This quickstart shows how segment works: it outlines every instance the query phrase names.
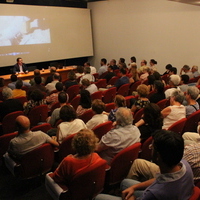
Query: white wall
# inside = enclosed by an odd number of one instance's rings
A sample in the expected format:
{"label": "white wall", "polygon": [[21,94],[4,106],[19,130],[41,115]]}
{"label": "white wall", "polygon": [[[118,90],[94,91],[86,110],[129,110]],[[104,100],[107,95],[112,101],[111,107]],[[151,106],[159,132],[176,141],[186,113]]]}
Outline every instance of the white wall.
{"label": "white wall", "polygon": [[99,63],[101,58],[105,57],[108,61],[114,58],[117,60],[123,56],[128,64],[130,56],[136,56],[138,65],[139,66],[141,60],[145,58],[148,62],[152,58],[158,61],[158,69],[161,73],[165,71],[164,69],[166,64],[170,63],[179,69],[185,64],[192,65],[200,65],[200,14],[200,7],[191,5],[163,0],[110,0],[106,1],[102,1],[89,3],[87,7],[91,9],[92,17],[93,36],[94,48],[94,57],[91,58],[91,63],[99,69]]}

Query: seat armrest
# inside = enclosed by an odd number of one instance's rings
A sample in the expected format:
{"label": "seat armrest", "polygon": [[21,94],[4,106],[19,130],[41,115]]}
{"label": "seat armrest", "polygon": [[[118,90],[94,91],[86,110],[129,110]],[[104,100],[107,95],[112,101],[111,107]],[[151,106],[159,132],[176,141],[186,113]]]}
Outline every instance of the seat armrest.
{"label": "seat armrest", "polygon": [[19,166],[9,155],[7,151],[3,156],[4,158],[5,164],[6,166],[13,175],[15,176],[15,167]]}
{"label": "seat armrest", "polygon": [[53,172],[49,172],[51,173],[46,174],[45,183],[46,188],[48,192],[54,200],[59,200],[59,198],[62,193],[66,193],[68,190],[67,186],[58,184],[50,177],[50,174]]}

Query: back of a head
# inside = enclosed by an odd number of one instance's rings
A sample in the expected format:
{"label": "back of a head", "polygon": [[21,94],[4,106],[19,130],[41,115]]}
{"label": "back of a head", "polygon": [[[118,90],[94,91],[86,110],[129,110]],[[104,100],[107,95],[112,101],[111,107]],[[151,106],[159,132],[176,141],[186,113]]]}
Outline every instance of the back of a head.
{"label": "back of a head", "polygon": [[34,79],[35,83],[39,85],[41,84],[42,80],[41,76],[35,76]]}
{"label": "back of a head", "polygon": [[181,82],[182,80],[184,84],[187,84],[189,80],[189,76],[187,74],[183,74],[182,76],[181,74]]}
{"label": "back of a head", "polygon": [[88,79],[84,79],[81,81],[82,85],[87,87],[91,84],[89,80]]}
{"label": "back of a head", "polygon": [[39,69],[35,69],[34,72],[34,76],[40,76],[40,70]]}
{"label": "back of a head", "polygon": [[68,79],[71,80],[75,80],[76,78],[75,72],[72,70],[68,72]]}
{"label": "back of a head", "polygon": [[16,125],[18,129],[19,133],[22,133],[29,130],[30,128],[30,121],[28,117],[21,115],[17,117],[16,120]]}
{"label": "back of a head", "polygon": [[92,130],[86,129],[82,129],[75,135],[72,141],[72,148],[77,152],[78,156],[86,156],[94,152],[98,141],[98,139],[95,135]]}
{"label": "back of a head", "polygon": [[6,100],[13,97],[13,93],[11,89],[7,87],[4,87],[2,91],[2,93],[4,100]]}
{"label": "back of a head", "polygon": [[37,102],[41,101],[44,97],[43,93],[38,89],[34,90],[33,90],[30,95],[30,97],[33,101]]}
{"label": "back of a head", "polygon": [[161,74],[160,76],[159,72],[155,71],[153,74],[155,78],[155,80],[161,80]]}
{"label": "back of a head", "polygon": [[115,103],[117,107],[126,107],[126,101],[124,97],[125,96],[120,95],[116,95],[114,100],[114,104]]}
{"label": "back of a head", "polygon": [[125,59],[123,58],[121,58],[119,59],[121,63],[125,63]]}
{"label": "back of a head", "polygon": [[94,101],[93,99],[92,105],[92,109],[96,114],[100,114],[105,110],[105,106],[104,102],[101,102],[103,101],[99,99],[95,99]]}
{"label": "back of a head", "polygon": [[176,67],[172,67],[168,70],[174,74],[177,74],[177,68]]}
{"label": "back of a head", "polygon": [[157,65],[157,61],[153,59],[152,59],[149,61],[155,65],[156,63]]}
{"label": "back of a head", "polygon": [[174,100],[174,101],[179,102],[181,104],[182,104],[185,98],[184,93],[181,91],[177,89],[173,91],[171,95],[172,98],[173,96]]}
{"label": "back of a head", "polygon": [[174,86],[178,86],[180,83],[181,79],[179,75],[173,74],[175,75],[171,75],[170,78],[170,80]]}
{"label": "back of a head", "polygon": [[82,90],[80,94],[81,98],[80,99],[80,105],[84,108],[91,108],[91,99],[90,92],[87,90]]}
{"label": "back of a head", "polygon": [[156,80],[154,75],[150,75],[147,77],[148,81],[148,85],[153,85],[155,80]]}
{"label": "back of a head", "polygon": [[137,57],[133,56],[130,58],[132,62],[136,63],[136,58]]}
{"label": "back of a head", "polygon": [[184,65],[183,68],[184,70],[189,71],[190,69],[191,68],[187,65]]}
{"label": "back of a head", "polygon": [[163,93],[164,91],[164,83],[163,82],[159,80],[155,80],[154,82],[154,86],[158,93]]}
{"label": "back of a head", "polygon": [[65,105],[61,107],[60,112],[60,119],[64,121],[68,122],[72,121],[77,118],[76,112],[75,111],[73,107],[69,105]]}
{"label": "back of a head", "polygon": [[78,65],[76,71],[77,69],[77,72],[82,74],[84,70],[84,67],[80,65]]}
{"label": "back of a head", "polygon": [[57,91],[63,91],[63,86],[62,82],[57,82],[55,86]]}
{"label": "back of a head", "polygon": [[55,80],[59,80],[60,78],[60,77],[59,73],[55,73],[53,76],[54,81]]}
{"label": "back of a head", "polygon": [[120,72],[124,75],[126,75],[126,71],[127,72],[125,68],[124,67],[120,69]]}
{"label": "back of a head", "polygon": [[173,66],[170,64],[168,64],[164,67],[168,70],[171,69]]}
{"label": "back of a head", "polygon": [[85,67],[84,70],[85,75],[86,74],[90,74],[91,70],[90,67]]}
{"label": "back of a head", "polygon": [[102,58],[101,61],[104,65],[108,62],[107,61],[105,58]]}
{"label": "back of a head", "polygon": [[195,86],[190,86],[189,88],[188,86],[187,93],[189,96],[190,94],[191,99],[196,100],[199,94],[199,89]]}
{"label": "back of a head", "polygon": [[153,143],[154,151],[158,152],[161,158],[163,163],[169,167],[173,167],[178,164],[181,160],[183,156],[184,146],[184,142],[182,136],[177,133],[171,131],[163,130],[158,130],[160,131],[156,131],[153,135]]}
{"label": "back of a head", "polygon": [[131,125],[133,121],[133,117],[130,109],[124,108],[125,107],[121,107],[117,109],[116,114],[116,120],[117,124],[119,124],[121,126]]}
{"label": "back of a head", "polygon": [[16,82],[17,80],[17,76],[14,74],[12,74],[10,78],[11,78],[11,82]]}
{"label": "back of a head", "polygon": [[23,85],[23,81],[20,79],[18,79],[15,86],[16,86],[16,89],[21,89]]}
{"label": "back of a head", "polygon": [[137,89],[138,95],[141,97],[147,97],[147,96],[149,93],[149,89],[147,85],[143,84],[142,84],[138,86]]}
{"label": "back of a head", "polygon": [[59,103],[66,103],[67,101],[67,96],[65,92],[60,92],[58,95],[58,99]]}

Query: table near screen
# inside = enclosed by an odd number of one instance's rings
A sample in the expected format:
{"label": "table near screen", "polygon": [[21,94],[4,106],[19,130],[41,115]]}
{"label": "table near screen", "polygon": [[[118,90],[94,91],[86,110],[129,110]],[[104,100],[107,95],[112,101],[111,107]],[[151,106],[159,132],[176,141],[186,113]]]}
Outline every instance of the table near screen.
{"label": "table near screen", "polygon": [[[68,73],[70,71],[75,69],[74,66],[66,66],[68,67],[64,67],[61,69],[57,69],[57,72],[61,75],[62,79],[63,80],[67,79]],[[25,80],[29,80],[33,78],[34,77],[34,73],[35,72],[31,71],[26,74],[19,74],[16,76],[20,79]],[[48,69],[42,69],[44,70],[40,70],[40,72],[41,76],[45,78],[46,79],[50,74],[50,70]],[[0,76],[0,78],[4,78],[4,82],[6,86],[7,84],[11,82],[10,78],[11,74],[7,74],[9,75],[4,75]]]}

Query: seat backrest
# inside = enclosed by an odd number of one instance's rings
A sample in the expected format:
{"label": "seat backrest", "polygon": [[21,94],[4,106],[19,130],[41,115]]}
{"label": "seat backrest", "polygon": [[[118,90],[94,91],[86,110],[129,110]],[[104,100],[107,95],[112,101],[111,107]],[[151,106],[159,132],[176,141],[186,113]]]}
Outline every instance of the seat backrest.
{"label": "seat backrest", "polygon": [[60,103],[58,102],[54,102],[51,107],[50,112],[50,116],[52,114],[55,109],[60,107]]}
{"label": "seat backrest", "polygon": [[126,96],[128,96],[129,92],[129,88],[130,84],[128,83],[129,84],[125,84],[121,86],[120,87],[117,91],[117,94],[119,94],[125,97]]}
{"label": "seat backrest", "polygon": [[111,110],[112,109],[116,108],[115,107],[115,103],[114,102],[112,103],[105,104],[105,110],[108,114]]}
{"label": "seat backrest", "polygon": [[95,84],[99,90],[99,88],[106,88],[106,84],[107,85],[106,79],[99,79]]}
{"label": "seat backrest", "polygon": [[27,179],[42,175],[43,174],[49,171],[52,167],[54,160],[54,151],[52,145],[48,143],[45,143],[39,147],[27,153],[20,158],[20,160],[14,161],[18,164],[15,167],[14,172],[15,170],[15,174],[23,179]]}
{"label": "seat backrest", "polygon": [[5,134],[1,136],[0,137],[0,163],[2,160],[3,156],[6,152],[7,151],[9,146],[10,140],[17,136],[18,132],[12,132],[14,133]]}
{"label": "seat backrest", "polygon": [[188,116],[187,120],[185,124],[185,126],[183,132],[196,132],[197,130],[198,123],[200,120],[200,110],[197,111]]}
{"label": "seat backrest", "polygon": [[2,126],[3,132],[4,134],[11,133],[17,130],[15,123],[15,119],[20,115],[24,115],[25,114],[21,111],[16,111],[11,113],[10,113],[5,116],[2,121]]}
{"label": "seat backrest", "polygon": [[79,96],[75,96],[70,103],[73,107],[75,110],[76,110],[80,102],[80,98],[82,97]]}
{"label": "seat backrest", "polygon": [[76,154],[75,150],[73,149],[71,145],[73,137],[77,134],[75,133],[76,134],[72,134],[66,137],[62,142],[59,147],[58,156],[58,162],[61,162],[67,155],[72,154],[72,155]]}
{"label": "seat backrest", "polygon": [[112,185],[121,182],[127,175],[130,169],[133,162],[137,157],[138,159],[139,150],[140,152],[141,143],[136,143],[126,148],[121,151],[115,156],[111,162],[111,167],[109,173],[109,185]]}
{"label": "seat backrest", "polygon": [[102,100],[102,91],[96,91],[98,92],[93,92],[95,93],[91,94],[91,99],[92,101],[96,99],[98,99]]}
{"label": "seat backrest", "polygon": [[115,76],[113,77],[108,81],[107,85],[115,85],[115,84],[119,78],[120,77]]}
{"label": "seat backrest", "polygon": [[151,155],[152,150],[150,148],[149,150],[149,145],[152,144],[152,140],[153,140],[152,136],[148,138],[142,145],[141,151],[139,157],[146,160],[150,161],[152,156]]}
{"label": "seat backrest", "polygon": [[28,101],[27,98],[28,97],[22,96],[20,97],[15,97],[15,99],[18,99],[22,104],[23,106],[24,104],[24,103]]}
{"label": "seat backrest", "polygon": [[167,129],[174,132],[175,132],[181,135],[183,134],[183,129],[184,131],[185,124],[187,120],[187,118],[182,118],[184,119],[181,119],[173,124]]}
{"label": "seat backrest", "polygon": [[78,94],[79,94],[80,88],[80,86],[78,85],[72,85],[74,86],[70,86],[67,90],[66,92],[69,96],[69,101],[70,103],[73,98]]}
{"label": "seat backrest", "polygon": [[48,106],[46,105],[38,105],[40,106],[33,107],[28,114],[28,118],[30,119],[31,127],[35,126],[40,122],[46,122],[46,120],[48,116]]}
{"label": "seat backrest", "polygon": [[85,123],[86,123],[93,117],[94,113],[92,109],[85,111],[81,116],[80,114],[79,119],[83,120],[84,122]]}
{"label": "seat backrest", "polygon": [[107,165],[106,161],[102,159],[96,163],[89,166],[75,175],[72,181],[68,187],[69,187],[69,193],[71,198],[69,199],[77,200],[81,200],[92,199],[103,190],[104,183],[105,179],[105,174]]}
{"label": "seat backrest", "polygon": [[116,87],[113,87],[103,92],[103,101],[106,105],[106,103],[110,103],[113,102],[116,95]]}
{"label": "seat backrest", "polygon": [[101,139],[101,137],[105,134],[111,130],[112,126],[112,121],[108,121],[106,122],[101,124],[93,128],[93,131],[97,137],[97,139],[98,137],[100,141]]}
{"label": "seat backrest", "polygon": [[97,73],[93,73],[95,74],[91,74],[94,76],[95,80],[95,81],[99,78],[99,74]]}
{"label": "seat backrest", "polygon": [[160,101],[156,103],[160,108],[162,110],[166,107],[167,103],[169,100],[167,99],[162,99],[164,100],[160,100]]}
{"label": "seat backrest", "polygon": [[191,197],[190,196],[189,200],[199,200],[200,198],[200,190],[196,185],[193,189],[193,193]]}
{"label": "seat backrest", "polygon": [[133,83],[130,85],[129,91],[129,95],[132,95],[133,91],[136,91],[137,87],[141,84],[141,81],[137,81]]}
{"label": "seat backrest", "polygon": [[105,72],[99,76],[99,79],[103,79],[108,73],[108,71]]}
{"label": "seat backrest", "polygon": [[3,101],[4,101],[3,95],[2,94],[2,90],[0,90],[0,100]]}
{"label": "seat backrest", "polygon": [[144,108],[139,109],[136,113],[135,112],[133,119],[134,117],[133,124],[134,124],[138,122],[142,117],[142,116],[144,113]]}
{"label": "seat backrest", "polygon": [[31,131],[42,131],[46,133],[48,133],[46,132],[52,128],[50,124],[49,123],[46,123],[32,127]]}

